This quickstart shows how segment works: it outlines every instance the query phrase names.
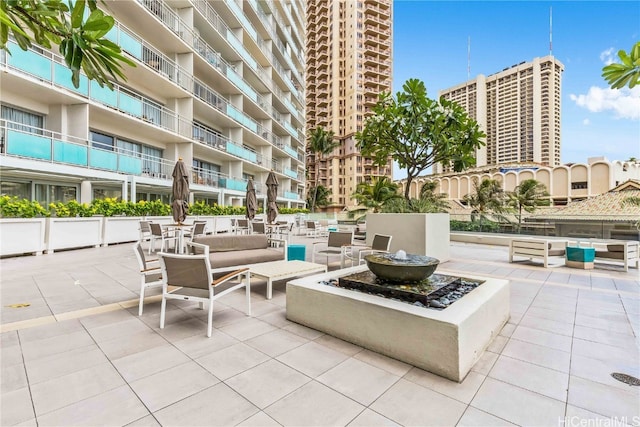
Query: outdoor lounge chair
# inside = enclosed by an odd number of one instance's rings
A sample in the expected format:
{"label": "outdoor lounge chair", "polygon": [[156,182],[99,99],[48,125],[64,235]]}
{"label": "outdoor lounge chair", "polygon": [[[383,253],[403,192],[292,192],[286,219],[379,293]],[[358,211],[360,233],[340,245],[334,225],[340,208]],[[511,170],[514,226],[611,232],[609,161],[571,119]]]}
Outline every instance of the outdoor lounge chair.
{"label": "outdoor lounge chair", "polygon": [[[251,316],[250,293],[250,276],[248,268],[239,269],[229,273],[215,280],[212,280],[212,271],[208,255],[204,254],[198,255],[184,255],[164,253],[160,253],[160,263],[162,268],[163,290],[160,321],[160,328],[164,329],[166,305],[167,299],[194,301],[199,302],[202,308],[204,303],[208,303],[208,320],[207,337],[211,337],[213,314],[213,301],[236,290],[245,288],[247,305],[246,314]],[[239,279],[240,282],[220,291],[222,285],[233,279]],[[169,286],[178,288],[169,291]]]}
{"label": "outdoor lounge chair", "polygon": [[326,256],[326,263],[329,264],[329,256],[339,256],[340,260],[341,268],[344,268],[344,262],[346,257],[345,252],[353,246],[353,231],[331,231],[328,236],[328,240],[325,242],[313,242],[312,258],[312,262],[315,263],[316,254]]}
{"label": "outdoor lounge chair", "polygon": [[[390,248],[390,244],[393,237],[389,235],[375,234],[373,238],[371,246],[354,246],[353,249],[357,250],[357,255],[358,265],[365,264],[364,256],[375,253],[388,253]],[[346,255],[349,260],[350,258],[353,266],[353,262],[356,258],[351,251],[347,251]]]}
{"label": "outdoor lounge chair", "polygon": [[160,251],[164,251],[165,243],[173,240],[175,243],[175,247],[176,253],[178,248],[179,236],[171,235],[167,230],[163,230],[161,225],[157,223],[151,223],[149,224],[151,231],[151,240],[149,248],[149,255],[153,251],[155,251],[155,244],[156,240],[161,240],[161,244]]}
{"label": "outdoor lounge chair", "polygon": [[139,265],[140,271],[141,286],[140,289],[139,312],[139,316],[141,316],[143,312],[144,299],[145,289],[152,287],[158,287],[162,286],[162,279],[160,266],[158,263],[160,259],[146,259],[142,247],[140,240],[133,245],[133,249]]}
{"label": "outdoor lounge chair", "polygon": [[189,241],[193,241],[193,238],[200,235],[205,235],[206,233],[206,227],[207,223],[202,221],[197,221],[196,223],[195,221],[191,230],[185,233],[184,237],[190,238],[189,239]]}

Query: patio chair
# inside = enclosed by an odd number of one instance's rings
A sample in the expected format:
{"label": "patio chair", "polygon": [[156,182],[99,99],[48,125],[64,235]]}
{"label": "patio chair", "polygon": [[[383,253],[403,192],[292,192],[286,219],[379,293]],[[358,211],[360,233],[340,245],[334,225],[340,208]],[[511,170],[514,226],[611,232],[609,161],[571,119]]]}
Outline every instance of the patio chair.
{"label": "patio chair", "polygon": [[[208,318],[207,337],[211,337],[213,316],[213,301],[239,289],[245,288],[247,308],[246,315],[251,316],[250,293],[250,277],[249,268],[242,268],[229,273],[215,280],[212,280],[212,272],[209,258],[207,254],[193,255],[187,255],[159,253],[162,271],[163,287],[160,322],[160,328],[164,329],[166,305],[167,300],[172,299],[184,301],[194,301],[200,303],[201,309],[206,302],[208,306]],[[237,279],[241,281],[221,291],[222,285],[233,279]],[[169,292],[169,286],[177,287]],[[240,279],[244,275],[244,280]]]}
{"label": "patio chair", "polygon": [[316,221],[307,220],[309,221],[306,221],[306,235],[309,237],[326,237],[327,235],[327,229],[328,228],[320,226]]}
{"label": "patio chair", "polygon": [[165,242],[166,243],[173,240],[175,243],[175,251],[177,252],[179,244],[179,236],[171,235],[168,230],[163,230],[161,225],[157,223],[151,223],[149,224],[151,231],[151,242],[149,248],[149,255],[153,251],[155,251],[155,244],[156,240],[160,240],[161,244],[160,251],[164,251]]}
{"label": "patio chair", "polygon": [[252,233],[255,234],[266,234],[265,226],[265,222],[253,222],[251,223]]}
{"label": "patio chair", "polygon": [[[353,246],[357,251],[358,265],[365,264],[364,256],[375,253],[388,253],[389,251],[392,236],[389,235],[375,234],[373,238],[371,246]],[[351,263],[355,260],[354,256]]]}
{"label": "patio chair", "polygon": [[235,234],[249,234],[249,221],[246,219],[236,219],[235,222],[235,226],[234,228]]}
{"label": "patio chair", "polygon": [[160,266],[158,263],[160,259],[146,259],[142,247],[140,240],[133,245],[133,249],[140,268],[140,277],[141,281],[139,305],[139,311],[138,315],[141,316],[143,312],[144,299],[145,289],[152,287],[158,287],[162,286],[162,278]]}
{"label": "patio chair", "polygon": [[140,241],[150,241],[151,239],[151,230],[150,225],[151,221],[141,220],[140,219],[139,224]]}
{"label": "patio chair", "polygon": [[341,268],[344,268],[345,255],[348,248],[350,249],[353,245],[353,231],[330,231],[326,242],[313,242],[312,251],[312,262],[315,263],[316,254],[326,256],[326,263],[329,264],[329,256],[339,256],[340,260]]}
{"label": "patio chair", "polygon": [[205,235],[206,233],[206,222],[202,221],[196,221],[198,222],[194,222],[192,229],[184,234],[184,237],[187,237],[191,242],[195,236],[201,235]]}

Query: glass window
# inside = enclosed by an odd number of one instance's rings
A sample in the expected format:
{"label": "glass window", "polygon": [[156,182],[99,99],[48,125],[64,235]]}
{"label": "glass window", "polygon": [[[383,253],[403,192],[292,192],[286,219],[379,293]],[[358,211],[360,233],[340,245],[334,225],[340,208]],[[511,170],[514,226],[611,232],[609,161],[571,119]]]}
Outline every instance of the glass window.
{"label": "glass window", "polygon": [[122,195],[122,191],[121,188],[97,188],[93,187],[93,199],[99,199],[112,198],[121,199]]}
{"label": "glass window", "polygon": [[2,105],[0,114],[2,119],[8,121],[7,126],[8,128],[39,134],[43,134],[44,120],[44,116],[11,107]]}
{"label": "glass window", "polygon": [[21,199],[31,200],[31,184],[26,182],[10,182],[3,180],[0,184],[0,194],[3,195],[16,196]]}
{"label": "glass window", "polygon": [[113,151],[114,147],[114,137],[93,131],[90,131],[90,139],[92,142],[92,146],[102,149],[106,150]]}
{"label": "glass window", "polygon": [[77,200],[77,186],[73,186],[49,184],[36,183],[34,187],[35,190],[34,199],[44,206],[46,206],[50,203],[55,203],[60,202],[65,203],[73,200]]}

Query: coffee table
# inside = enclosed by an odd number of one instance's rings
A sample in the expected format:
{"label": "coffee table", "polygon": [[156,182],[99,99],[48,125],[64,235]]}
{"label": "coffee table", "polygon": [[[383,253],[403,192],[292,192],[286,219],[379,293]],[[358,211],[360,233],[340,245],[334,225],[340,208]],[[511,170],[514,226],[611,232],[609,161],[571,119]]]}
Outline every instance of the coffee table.
{"label": "coffee table", "polygon": [[296,260],[290,261],[282,260],[280,261],[274,261],[249,265],[251,275],[261,277],[267,279],[267,299],[272,299],[272,282],[275,280],[281,280],[308,275],[314,273],[327,272],[327,266],[323,264],[319,264]]}

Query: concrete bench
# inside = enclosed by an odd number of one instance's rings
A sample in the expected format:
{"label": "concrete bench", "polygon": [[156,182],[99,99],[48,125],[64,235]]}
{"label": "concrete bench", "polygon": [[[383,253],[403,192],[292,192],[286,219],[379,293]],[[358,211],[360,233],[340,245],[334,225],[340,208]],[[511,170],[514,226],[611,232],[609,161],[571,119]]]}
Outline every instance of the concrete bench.
{"label": "concrete bench", "polygon": [[542,259],[545,268],[549,266],[549,257],[562,257],[563,263],[567,242],[562,240],[552,240],[520,237],[511,239],[510,243],[509,262],[514,262],[514,256],[524,257],[530,259]]}

